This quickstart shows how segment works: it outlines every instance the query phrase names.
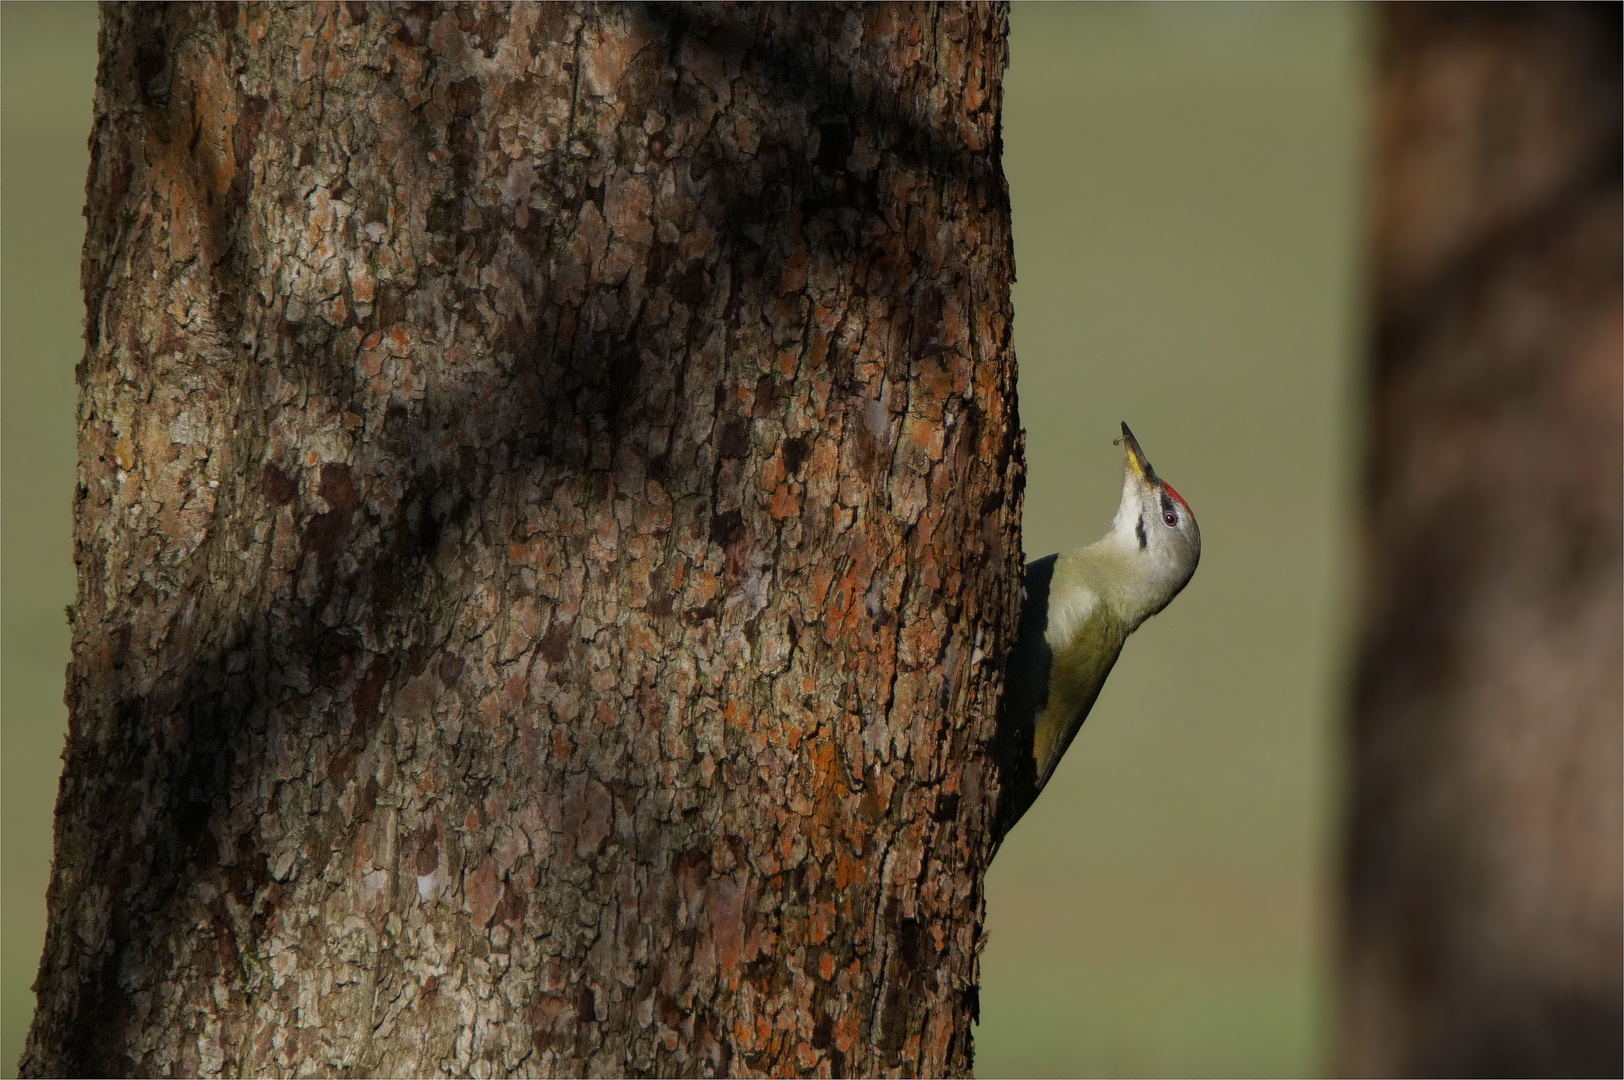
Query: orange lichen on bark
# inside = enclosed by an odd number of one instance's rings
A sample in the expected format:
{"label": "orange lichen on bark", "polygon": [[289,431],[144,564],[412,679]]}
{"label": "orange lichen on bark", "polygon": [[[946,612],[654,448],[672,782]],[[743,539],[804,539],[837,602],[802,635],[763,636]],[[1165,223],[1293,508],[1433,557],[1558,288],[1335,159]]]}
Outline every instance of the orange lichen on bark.
{"label": "orange lichen on bark", "polygon": [[[992,657],[1011,631],[1020,567],[1007,208],[993,145],[1003,48],[998,7],[763,8],[242,6],[109,8],[86,256],[89,312],[77,543],[83,556],[60,869],[30,1067],[35,1072],[966,1073],[988,820],[993,784],[983,750],[994,710]],[[107,976],[107,949],[135,959]],[[129,918],[74,921],[115,906]]]}

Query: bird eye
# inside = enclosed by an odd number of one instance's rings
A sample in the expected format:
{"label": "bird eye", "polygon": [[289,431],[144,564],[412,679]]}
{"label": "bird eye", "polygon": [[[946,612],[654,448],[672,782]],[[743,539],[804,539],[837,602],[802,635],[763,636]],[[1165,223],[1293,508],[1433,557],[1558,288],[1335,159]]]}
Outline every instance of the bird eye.
{"label": "bird eye", "polygon": [[1169,527],[1177,527],[1179,520],[1176,512],[1170,511],[1163,514],[1164,523]]}

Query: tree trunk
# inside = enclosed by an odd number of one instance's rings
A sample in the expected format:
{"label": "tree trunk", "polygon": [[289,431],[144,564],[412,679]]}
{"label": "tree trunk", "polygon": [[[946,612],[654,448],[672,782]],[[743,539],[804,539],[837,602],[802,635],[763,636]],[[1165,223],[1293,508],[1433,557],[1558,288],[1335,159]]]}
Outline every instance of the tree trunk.
{"label": "tree trunk", "polygon": [[967,1074],[996,776],[985,751],[1020,593],[1020,459],[1009,334],[1010,228],[998,133],[1006,13],[999,7],[269,6],[107,6],[103,10],[83,284],[87,302],[75,533],[79,588],[48,932],[25,1074]]}
{"label": "tree trunk", "polygon": [[1368,504],[1368,600],[1354,710],[1351,838],[1347,877],[1342,1068],[1353,1075],[1616,1075],[1621,1073],[1621,650],[1621,340],[1620,31],[1617,5],[1442,5],[1387,5],[1382,16],[1375,294],[1377,328]]}

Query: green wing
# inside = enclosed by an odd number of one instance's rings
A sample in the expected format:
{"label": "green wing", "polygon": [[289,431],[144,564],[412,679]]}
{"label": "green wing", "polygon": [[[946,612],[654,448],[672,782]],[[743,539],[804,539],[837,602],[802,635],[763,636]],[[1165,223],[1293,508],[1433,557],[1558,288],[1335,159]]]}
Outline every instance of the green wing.
{"label": "green wing", "polygon": [[1044,786],[1087,716],[1120,652],[1126,637],[1121,623],[1113,617],[1105,603],[1095,602],[1089,614],[1072,632],[1069,641],[1057,646],[1052,642],[1053,654],[1047,705],[1036,719],[1033,746],[1039,791]]}

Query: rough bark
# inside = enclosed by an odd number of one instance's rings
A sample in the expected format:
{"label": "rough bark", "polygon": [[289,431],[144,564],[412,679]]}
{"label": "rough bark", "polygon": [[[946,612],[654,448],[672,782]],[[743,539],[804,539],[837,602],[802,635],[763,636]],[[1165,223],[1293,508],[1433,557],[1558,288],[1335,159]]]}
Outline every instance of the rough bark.
{"label": "rough bark", "polygon": [[1354,708],[1341,1067],[1352,1075],[1620,1075],[1621,1061],[1621,611],[1621,245],[1619,8],[1615,5],[1444,5],[1388,5],[1381,14],[1374,298],[1376,327],[1367,515],[1368,592]]}
{"label": "rough bark", "polygon": [[1019,455],[1009,334],[1010,230],[997,136],[1006,16],[1000,7],[205,6],[104,8],[83,281],[87,307],[74,542],[79,580],[50,917],[25,1074],[965,1074],[995,780],[987,757],[1002,654],[1019,604]]}

